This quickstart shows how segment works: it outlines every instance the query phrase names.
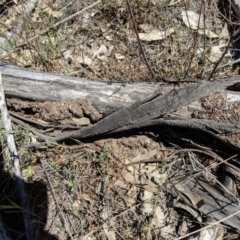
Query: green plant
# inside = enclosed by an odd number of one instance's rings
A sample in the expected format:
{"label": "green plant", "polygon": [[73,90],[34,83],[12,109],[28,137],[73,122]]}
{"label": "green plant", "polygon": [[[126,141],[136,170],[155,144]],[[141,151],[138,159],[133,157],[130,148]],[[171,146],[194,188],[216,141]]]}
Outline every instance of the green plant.
{"label": "green plant", "polygon": [[102,173],[108,173],[109,169],[109,152],[110,152],[108,148],[105,146],[104,146],[99,156],[97,161],[98,163],[99,168]]}
{"label": "green plant", "polygon": [[74,192],[75,191],[75,187],[74,182],[70,180],[68,183],[68,187],[69,187],[71,192]]}

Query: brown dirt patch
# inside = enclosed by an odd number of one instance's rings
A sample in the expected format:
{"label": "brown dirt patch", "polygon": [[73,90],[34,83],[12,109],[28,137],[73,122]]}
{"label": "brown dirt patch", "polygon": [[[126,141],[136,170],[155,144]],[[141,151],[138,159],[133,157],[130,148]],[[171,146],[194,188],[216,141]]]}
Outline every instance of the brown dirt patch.
{"label": "brown dirt patch", "polygon": [[40,119],[45,122],[51,124],[70,125],[75,126],[79,126],[88,125],[97,121],[101,119],[102,115],[94,108],[90,102],[83,100],[63,100],[59,102],[34,102],[24,101],[17,99],[12,98],[7,100],[8,105],[10,110],[23,114],[24,116],[37,121]]}

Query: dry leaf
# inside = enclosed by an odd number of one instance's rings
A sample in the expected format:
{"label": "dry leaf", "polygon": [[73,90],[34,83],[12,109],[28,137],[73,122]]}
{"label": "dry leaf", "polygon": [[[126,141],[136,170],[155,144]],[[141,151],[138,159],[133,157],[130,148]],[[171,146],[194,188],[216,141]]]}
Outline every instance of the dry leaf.
{"label": "dry leaf", "polygon": [[141,24],[140,23],[139,28],[147,33],[154,31],[158,31],[160,30],[153,25],[151,24]]}
{"label": "dry leaf", "polygon": [[62,16],[63,16],[63,11],[55,11],[48,6],[49,5],[43,4],[41,6],[43,12],[47,14],[48,16],[52,16],[58,18]]}
{"label": "dry leaf", "polygon": [[77,58],[77,62],[88,66],[91,65],[92,61],[92,59],[87,56],[81,56]]}
{"label": "dry leaf", "polygon": [[82,193],[78,193],[77,196],[78,199],[80,199],[78,200],[83,199],[87,202],[91,204],[93,201],[93,199],[87,194]]}
{"label": "dry leaf", "polygon": [[[155,227],[156,231],[159,230],[160,234],[160,236],[164,238],[165,239],[169,239],[169,236],[173,236],[176,232],[176,227],[174,223],[175,222],[173,213],[170,217],[171,219],[172,220],[167,219],[166,213],[164,213],[164,212],[160,206],[157,206],[155,210],[155,214],[153,214],[154,218],[153,216],[152,222]],[[166,222],[167,221],[171,224],[166,224]]]}
{"label": "dry leaf", "polygon": [[113,41],[113,36],[111,35],[108,35],[104,36],[108,41]]}
{"label": "dry leaf", "polygon": [[171,0],[169,4],[168,2],[168,6],[173,6],[182,1],[183,0]]}
{"label": "dry leaf", "polygon": [[8,18],[5,22],[5,26],[9,28],[10,30],[12,26],[12,25],[15,20],[15,15],[14,17]]}
{"label": "dry leaf", "polygon": [[183,21],[186,26],[194,30],[199,29],[200,27],[200,29],[204,27],[204,24],[203,17],[198,14],[197,14],[192,11],[184,11],[181,13],[182,19]]}
{"label": "dry leaf", "polygon": [[126,57],[118,53],[117,54],[116,52],[115,57],[117,60],[122,60],[126,58]]}
{"label": "dry leaf", "polygon": [[139,33],[139,36],[140,40],[145,41],[155,41],[164,39],[174,32],[174,29],[172,28],[168,29],[166,31],[154,30],[148,33]]}
{"label": "dry leaf", "polygon": [[73,205],[71,205],[74,211],[78,211],[81,206],[78,200],[76,200],[71,204]]}
{"label": "dry leaf", "polygon": [[151,201],[153,197],[154,196],[152,192],[149,192],[145,190],[142,192],[141,199],[142,203],[143,202],[141,207],[141,211],[143,215],[144,214],[148,215],[152,213],[154,206]]}
{"label": "dry leaf", "polygon": [[225,23],[223,28],[220,34],[219,35],[220,38],[223,38],[229,36],[228,28],[227,23]]}
{"label": "dry leaf", "polygon": [[107,51],[107,47],[106,46],[102,44],[98,49],[99,50],[94,51],[93,56],[93,58],[97,57],[97,58],[101,55],[106,55],[108,50]]}
{"label": "dry leaf", "polygon": [[218,47],[220,46],[213,46],[211,49],[211,51],[209,59],[211,62],[216,62],[221,58],[223,53],[222,52],[220,48]]}
{"label": "dry leaf", "polygon": [[[156,169],[156,164],[147,164],[149,165],[141,164],[137,164],[135,165],[131,165],[126,168],[128,169],[124,169],[122,175],[126,181],[131,182],[129,183],[137,184],[141,185],[143,189],[147,190],[149,192],[158,192],[160,186],[165,182],[167,178],[166,173],[160,174],[157,168]],[[140,161],[145,159],[149,159],[156,155],[158,153],[157,149],[150,151],[145,154],[140,155],[135,158],[131,161],[127,161],[126,163],[132,163]]]}
{"label": "dry leaf", "polygon": [[23,6],[19,5],[17,6],[15,6],[15,12],[16,12],[20,15],[24,14],[23,13]]}
{"label": "dry leaf", "polygon": [[36,52],[34,50],[24,49],[23,49],[20,56],[16,54],[13,54],[12,57],[18,60],[18,63],[22,66],[28,66],[32,64],[33,62],[34,55],[35,56],[37,56]]}
{"label": "dry leaf", "polygon": [[[102,61],[107,60],[107,57],[111,55],[111,53],[114,48],[114,46],[109,46],[109,48],[108,48],[104,45],[103,44],[97,49],[99,50],[95,50],[93,53],[93,57],[91,58],[95,58],[95,57],[100,60]],[[94,45],[93,48],[94,50]]]}
{"label": "dry leaf", "polygon": [[64,50],[62,53],[65,60],[72,59],[72,51],[70,50]]}
{"label": "dry leaf", "polygon": [[209,38],[219,38],[219,36],[213,32],[207,29],[203,30],[198,30],[198,33],[202,35],[205,35]]}

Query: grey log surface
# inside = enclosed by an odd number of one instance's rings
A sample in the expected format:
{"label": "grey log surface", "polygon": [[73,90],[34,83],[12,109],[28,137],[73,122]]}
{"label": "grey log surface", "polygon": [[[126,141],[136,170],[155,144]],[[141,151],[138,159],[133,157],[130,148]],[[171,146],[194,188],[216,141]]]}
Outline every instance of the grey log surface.
{"label": "grey log surface", "polygon": [[[55,138],[56,141],[62,141],[71,138],[80,139],[90,137],[96,137],[104,135],[153,125],[170,126],[176,126],[201,130],[212,134],[217,132],[222,133],[233,133],[239,131],[240,127],[239,123],[234,124],[226,122],[221,123],[214,121],[193,119],[182,116],[182,119],[170,119],[166,116],[171,114],[186,106],[196,100],[214,93],[224,91],[227,87],[240,82],[240,76],[229,78],[220,79],[213,81],[202,81],[189,87],[181,88],[176,88],[166,94],[161,94],[165,91],[166,84],[154,83],[143,83],[127,84],[124,87],[122,83],[113,83],[110,85],[105,81],[95,81],[82,78],[76,78],[60,75],[41,72],[21,68],[14,66],[1,64],[0,69],[3,75],[3,85],[6,96],[13,96],[19,98],[25,98],[30,100],[45,101],[57,101],[65,99],[74,99],[78,98],[87,100],[93,104],[104,116],[102,120],[91,126],[79,129],[71,134]],[[240,152],[239,148],[234,149]]]}
{"label": "grey log surface", "polygon": [[0,64],[0,70],[3,76],[3,84],[6,97],[10,96],[20,98],[39,101],[57,101],[65,99],[82,99],[87,100],[93,104],[104,116],[108,115],[139,100],[143,99],[152,94],[161,84],[157,83],[144,83],[126,84],[125,86],[121,83],[112,83],[110,84],[106,81],[96,81],[83,78],[78,78],[42,72],[35,71],[5,64]]}

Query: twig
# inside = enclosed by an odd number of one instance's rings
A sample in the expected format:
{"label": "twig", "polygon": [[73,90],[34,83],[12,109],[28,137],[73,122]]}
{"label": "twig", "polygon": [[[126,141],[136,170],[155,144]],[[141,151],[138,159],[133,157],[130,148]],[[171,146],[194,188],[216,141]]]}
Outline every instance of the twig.
{"label": "twig", "polygon": [[[193,51],[191,55],[187,70],[186,71],[183,78],[185,79],[186,78],[189,71],[190,70],[193,59],[196,53],[196,50],[198,46],[197,46],[198,44],[197,37],[194,37]],[[197,26],[197,31],[199,30],[200,26],[201,15],[203,6],[204,2],[203,4],[204,1],[201,1],[200,10]],[[190,25],[191,27],[190,21],[188,15],[189,14],[186,14],[189,27]],[[185,3],[184,5],[186,13],[187,12],[187,8]],[[193,30],[190,28],[191,31],[193,36],[194,36]],[[205,20],[204,22],[204,30],[205,28]],[[205,45],[205,37],[204,39],[204,47]]]}
{"label": "twig", "polygon": [[29,126],[29,129],[30,131],[38,137],[45,140],[46,141],[50,141],[51,139],[52,138],[48,136],[40,133],[33,128],[31,127],[27,124],[20,120],[12,116],[11,115],[11,120],[16,123],[24,127],[25,126]]}
{"label": "twig", "polygon": [[20,34],[22,30],[22,26],[25,18],[26,19],[27,19],[32,11],[33,11],[34,8],[36,3],[39,0],[31,0],[26,4],[27,5],[23,7],[23,12],[22,14],[18,19],[13,31],[11,38],[14,40],[16,40],[16,39]]}
{"label": "twig", "polygon": [[128,9],[128,10],[130,14],[134,29],[137,39],[139,46],[140,49],[143,56],[145,62],[153,78],[155,79],[156,77],[153,71],[152,70],[150,65],[145,55],[139,35],[137,30],[137,26],[135,20],[132,10],[129,0],[126,0],[127,5]]}
{"label": "twig", "polygon": [[100,0],[98,0],[98,1],[77,12],[66,18],[58,22],[52,26],[42,31],[35,36],[29,39],[28,40],[28,41],[18,45],[16,48],[1,56],[0,59],[0,60],[5,58],[12,54],[12,53],[16,51],[20,48],[26,45],[30,42],[31,42],[36,39],[41,35],[46,33],[52,29],[57,27],[63,23],[70,20],[78,15],[83,13],[84,12],[88,10],[96,5],[102,1]]}
{"label": "twig", "polygon": [[50,179],[46,170],[45,169],[45,165],[43,160],[40,160],[42,167],[46,175],[48,181],[51,188],[52,193],[56,204],[58,209],[63,222],[64,226],[66,230],[66,231],[72,240],[73,240],[73,238],[68,224],[66,220],[60,207],[58,203],[57,197],[56,195]]}
{"label": "twig", "polygon": [[[43,63],[45,66],[47,70],[48,68],[48,64],[47,66],[46,62],[50,62],[48,58],[47,60],[46,57],[45,57],[38,51],[37,50],[35,46],[28,41],[29,40],[25,38],[24,41],[25,39],[25,43],[23,44],[28,45],[30,45],[38,54],[41,59],[42,61],[43,59]],[[20,47],[18,47],[11,51],[7,53],[6,52],[6,57],[10,55],[12,53],[16,51],[21,47],[19,44]],[[15,30],[11,30],[11,32],[20,38],[23,38],[23,36],[22,36],[16,32],[13,31]],[[9,27],[5,24],[1,22],[0,21],[0,25],[2,25],[2,26],[10,31]],[[12,38],[8,37],[8,41],[10,41],[10,39]],[[1,57],[0,59],[2,59]]]}
{"label": "twig", "polygon": [[[219,9],[216,2],[214,1],[212,1],[215,7],[215,8],[219,15],[221,15],[221,16],[224,20],[230,24],[234,25],[235,26],[239,26],[240,24],[239,22],[235,22],[231,21],[230,16],[231,18],[232,10],[232,6],[231,8],[232,1],[229,1],[229,18],[228,18],[223,14],[222,13]],[[238,33],[239,33],[239,31],[240,29],[236,31],[238,32],[233,35],[236,35]]]}
{"label": "twig", "polygon": [[[33,234],[32,230],[30,226],[30,209],[28,203],[28,199],[24,189],[24,181],[23,181],[21,172],[19,159],[13,135],[8,133],[7,134],[7,142],[10,153],[11,160],[12,166],[12,170],[14,174],[16,183],[16,187],[19,191],[21,203],[21,205],[24,210],[23,215],[24,225],[26,233],[26,239],[28,240],[32,240],[33,238]],[[5,100],[5,96],[2,83],[2,76],[0,71],[0,105],[1,115],[4,127],[7,131],[12,131],[11,120],[7,109],[7,105]]]}
{"label": "twig", "polygon": [[232,41],[232,35],[231,35],[227,46],[226,47],[225,51],[224,52],[218,61],[215,65],[208,79],[208,81],[211,80],[212,77],[219,65],[222,60],[226,54],[230,45]]}
{"label": "twig", "polygon": [[[176,155],[183,152],[196,152],[207,155],[219,161],[220,163],[217,165],[221,164],[225,164],[237,171],[239,171],[239,168],[227,162],[234,157],[238,156],[237,155],[233,155],[235,156],[229,158],[225,160],[223,159],[219,156],[213,152],[209,150],[203,150],[191,148],[185,148],[187,149],[183,149],[177,150],[170,155],[171,156],[168,156],[166,161],[170,161],[171,158]],[[162,161],[162,159],[160,158],[155,158],[153,157],[149,159],[138,160],[140,161],[132,162],[127,164],[123,164],[124,168],[125,167],[137,164],[150,163],[158,163]],[[167,151],[172,151],[170,150],[164,150]]]}
{"label": "twig", "polygon": [[20,119],[25,124],[27,123],[32,124],[36,126],[38,126],[38,128],[44,128],[44,129],[48,128],[61,129],[61,130],[66,129],[71,129],[75,130],[80,128],[76,126],[66,125],[54,125],[46,123],[42,123],[28,118],[22,116],[14,112],[10,111],[9,112],[10,116],[15,118],[16,119]]}
{"label": "twig", "polygon": [[[225,64],[221,64],[223,65],[217,66],[216,70],[217,69],[222,68],[226,66],[234,65],[235,64],[240,63],[240,58],[239,58],[235,60],[227,63]],[[206,69],[203,73],[209,72],[214,70],[213,69],[209,69],[207,71]]]}
{"label": "twig", "polygon": [[[114,220],[124,214],[132,209],[139,207],[141,204],[140,202],[139,204],[132,206],[129,208],[125,210],[117,215],[113,217],[112,216],[112,220]],[[97,227],[98,228],[90,232],[81,238],[81,240],[87,240],[89,236],[90,236],[96,232],[99,231],[100,228],[103,227],[103,223],[101,226]],[[104,221],[105,223],[107,219],[104,219]]]}

